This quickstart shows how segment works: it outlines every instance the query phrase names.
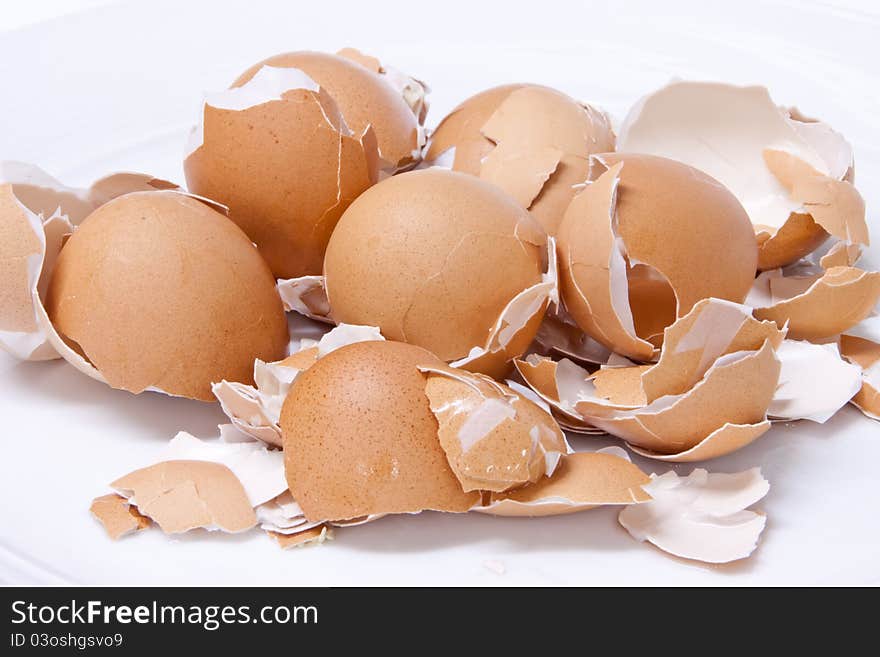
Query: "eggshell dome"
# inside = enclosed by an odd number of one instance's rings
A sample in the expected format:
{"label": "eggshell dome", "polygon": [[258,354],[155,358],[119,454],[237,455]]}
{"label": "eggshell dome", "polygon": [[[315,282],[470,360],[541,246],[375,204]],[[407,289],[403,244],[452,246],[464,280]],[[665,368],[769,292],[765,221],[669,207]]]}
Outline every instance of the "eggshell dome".
{"label": "eggshell dome", "polygon": [[254,358],[272,361],[284,357],[289,339],[285,315],[270,270],[246,235],[231,221],[202,202],[175,191],[131,193],[109,202],[87,217],[61,250],[48,290],[46,308],[57,331],[69,345],[89,360],[112,386],[137,393],[151,387],[176,396],[212,401],[211,383],[223,379],[251,382]]}
{"label": "eggshell dome", "polygon": [[297,378],[282,407],[280,422],[283,437],[286,475],[292,493],[309,520],[341,520],[376,514],[416,512],[426,509],[464,512],[480,499],[477,493],[465,494],[451,470],[438,438],[438,426],[425,395],[425,377],[417,367],[443,364],[434,356],[420,347],[391,341],[370,341],[345,346],[319,360]]}
{"label": "eggshell dome", "polygon": [[398,175],[381,182],[359,197],[342,216],[328,244],[324,270],[332,317],[337,322],[377,326],[387,338],[419,345],[448,361],[465,357],[473,347],[482,346],[507,303],[518,293],[542,280],[546,235],[530,215],[499,189],[472,176],[444,170],[430,169]]}
{"label": "eggshell dome", "polygon": [[369,124],[375,131],[380,153],[385,160],[394,165],[411,157],[418,148],[418,119],[399,93],[378,74],[345,57],[319,52],[302,51],[276,55],[260,62],[251,67],[236,79],[232,86],[237,87],[243,85],[255,75],[262,66],[300,69],[326,90],[336,102],[347,124],[355,133],[361,134]]}

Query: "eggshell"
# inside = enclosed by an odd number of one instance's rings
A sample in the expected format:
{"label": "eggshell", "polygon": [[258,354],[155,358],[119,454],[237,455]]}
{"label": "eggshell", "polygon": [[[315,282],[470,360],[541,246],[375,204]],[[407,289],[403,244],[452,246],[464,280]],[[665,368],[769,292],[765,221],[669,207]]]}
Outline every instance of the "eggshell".
{"label": "eggshell", "polygon": [[754,314],[756,318],[774,321],[780,326],[787,325],[789,338],[803,340],[818,340],[844,332],[868,316],[880,298],[880,272],[869,272],[853,267],[831,267],[820,274],[801,276],[785,276],[782,270],[764,271],[755,281],[747,302],[755,308]]}
{"label": "eggshell", "polygon": [[[596,158],[597,165],[610,167],[578,194],[568,208],[558,234],[560,258],[562,299],[568,311],[586,333],[613,351],[638,360],[650,360],[656,347],[646,338],[654,338],[669,319],[686,314],[699,300],[712,296],[741,303],[753,282],[757,259],[756,246],[748,218],[735,198],[713,179],[689,167],[668,159],[642,155],[606,154]],[[631,295],[628,270],[641,265],[654,271],[639,276],[652,282],[649,295]],[[664,293],[662,281],[666,282],[672,293]],[[666,299],[665,305],[656,303],[656,299]],[[643,299],[634,307],[632,299]],[[645,335],[635,333],[640,326]],[[657,216],[665,217],[658,226]]]}
{"label": "eggshell", "polygon": [[111,486],[128,499],[129,503],[137,507],[138,512],[156,522],[166,534],[182,533],[196,528],[219,529],[226,532],[237,533],[248,530],[256,524],[256,518],[243,487],[233,473],[224,465],[203,461],[178,460],[162,462],[133,472],[113,482]]}
{"label": "eggshell", "polygon": [[840,337],[840,350],[843,357],[862,368],[861,385],[860,389],[850,401],[868,417],[880,421],[880,316],[873,315],[856,326]]}
{"label": "eggshell", "polygon": [[354,326],[342,324],[323,335],[316,344],[306,343],[300,350],[280,361],[266,363],[258,359],[254,363],[253,386],[240,382],[223,380],[212,385],[212,392],[219,402],[223,411],[237,429],[252,437],[274,446],[282,446],[282,439],[279,421],[282,406],[292,385],[301,372],[312,366],[319,359],[341,347],[363,341],[384,339],[377,329],[370,327]]}
{"label": "eggshell", "polygon": [[480,497],[475,493],[466,494],[450,468],[437,436],[438,426],[425,393],[425,376],[417,369],[421,366],[442,366],[443,362],[422,348],[402,343],[370,341],[346,346],[324,357],[298,377],[283,406],[280,421],[284,445],[286,474],[291,491],[309,520],[343,520],[384,513],[413,513],[428,509],[456,512],[468,511]]}
{"label": "eggshell", "polygon": [[849,242],[868,243],[863,202],[852,184],[852,148],[842,136],[823,123],[775,105],[765,87],[745,87],[709,82],[676,81],[641,99],[629,112],[620,129],[619,149],[669,157],[698,168],[725,184],[744,206],[753,223],[759,244],[759,269],[766,270],[790,264],[818,248],[830,234]]}
{"label": "eggshell", "polygon": [[124,536],[146,528],[151,522],[149,518],[140,514],[135,507],[131,506],[125,498],[116,494],[108,494],[94,499],[90,507],[91,514],[100,522],[111,539],[116,540]]}
{"label": "eggshell", "polygon": [[284,534],[276,532],[267,532],[268,535],[275,540],[281,549],[285,550],[296,547],[301,547],[309,545],[321,544],[328,540],[333,540],[334,536],[333,529],[325,525],[319,525],[296,533],[290,534]]}
{"label": "eggshell", "polygon": [[746,509],[766,496],[770,486],[757,467],[740,473],[710,473],[703,469],[696,469],[684,478],[672,471],[659,476],[654,475],[651,482],[642,488],[653,498],[646,503],[624,507],[618,516],[620,524],[638,541],[648,541],[660,549],[676,556],[711,563],[725,563],[745,558],[751,555],[766,524],[766,518],[763,514]]}
{"label": "eggshell", "polygon": [[[474,348],[488,348],[492,332],[511,300],[528,288],[543,283],[546,236],[533,219],[500,190],[470,176],[454,172],[428,169],[394,176],[371,188],[354,202],[340,220],[328,246],[325,262],[325,284],[332,316],[336,322],[377,326],[385,337],[422,346],[448,362],[468,356]],[[524,349],[538,328],[538,322],[527,322],[529,330],[518,334],[517,341]]]}
{"label": "eggshell", "polygon": [[[188,186],[194,193],[220,201],[229,208],[229,215],[259,248],[276,277],[289,278],[320,273],[324,251],[335,224],[349,203],[378,179],[379,156],[371,126],[353,133],[332,97],[299,70],[265,66],[242,87],[207,97],[200,123],[196,128],[184,166]],[[346,66],[359,67],[340,58]]]}
{"label": "eggshell", "polygon": [[231,87],[239,87],[247,83],[264,66],[299,69],[311,78],[334,99],[349,128],[360,135],[370,126],[375,132],[381,157],[396,169],[417,160],[420,146],[420,108],[410,107],[399,89],[395,88],[381,72],[381,64],[373,59],[379,70],[371,70],[372,64],[361,56],[357,58],[351,48],[336,54],[304,51],[279,54],[257,63],[239,76]]}
{"label": "eggshell", "polygon": [[61,250],[47,293],[46,308],[58,333],[114,387],[138,393],[148,389],[207,401],[211,399],[211,382],[225,378],[249,382],[254,358],[275,360],[285,355],[288,338],[287,324],[271,273],[247,237],[228,219],[197,200],[173,191],[131,193],[105,204],[86,219]]}
{"label": "eggshell", "polygon": [[629,444],[630,449],[637,454],[655,460],[680,463],[710,460],[736,451],[750,444],[762,436],[772,427],[769,420],[753,424],[740,424],[726,423],[711,433],[705,438],[690,448],[673,454],[659,453]]}
{"label": "eggshell", "polygon": [[500,186],[535,216],[550,235],[555,234],[564,212],[575,192],[574,186],[585,182],[589,175],[589,158],[591,154],[614,150],[614,136],[609,119],[601,111],[578,102],[558,91],[538,85],[523,84],[499,87],[482,92],[463,102],[442,121],[433,134],[426,159],[435,161],[448,151],[455,149],[453,169],[474,175]]}
{"label": "eggshell", "polygon": [[502,516],[535,516],[558,515],[587,510],[602,505],[626,505],[648,501],[650,497],[642,490],[642,486],[650,482],[650,478],[627,459],[609,453],[591,452],[579,452],[564,457],[553,476],[508,493],[492,493],[488,505],[473,509],[478,512]]}
{"label": "eggshell", "polygon": [[277,288],[286,312],[292,311],[319,322],[332,324],[329,301],[326,294],[325,284],[323,275],[314,275],[288,279],[278,279]]}
{"label": "eggshell", "polygon": [[820,259],[820,265],[823,269],[827,269],[837,266],[854,266],[862,256],[862,249],[860,245],[856,244],[848,244],[844,242],[836,242]]}
{"label": "eggshell", "polygon": [[563,434],[549,413],[523,395],[487,377],[449,368],[420,368],[426,375],[425,393],[439,425],[438,438],[453,471],[466,492],[477,490],[502,492],[552,475],[561,457],[570,451]]}

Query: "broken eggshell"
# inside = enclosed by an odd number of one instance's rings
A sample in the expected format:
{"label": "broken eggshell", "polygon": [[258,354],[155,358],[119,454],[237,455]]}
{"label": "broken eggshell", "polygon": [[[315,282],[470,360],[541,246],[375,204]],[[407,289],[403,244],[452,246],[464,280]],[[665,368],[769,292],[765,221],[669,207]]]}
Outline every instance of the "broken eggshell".
{"label": "broken eggshell", "polygon": [[766,270],[790,264],[821,246],[829,234],[849,244],[868,244],[863,201],[851,183],[853,162],[851,145],[826,124],[807,119],[775,104],[764,86],[740,87],[721,83],[676,81],[641,99],[630,111],[621,128],[618,143],[620,150],[646,153],[672,158],[702,170],[728,187],[744,206],[752,222],[759,245],[759,269]]}
{"label": "broken eggshell", "polygon": [[442,120],[432,135],[426,157],[429,162],[439,162],[447,153],[454,152],[452,169],[477,176],[502,188],[522,206],[530,211],[549,234],[554,235],[565,211],[575,192],[575,187],[589,179],[589,155],[614,150],[615,139],[609,118],[600,110],[577,101],[554,89],[532,84],[496,86],[464,101]]}
{"label": "broken eggshell", "polygon": [[322,358],[299,376],[282,406],[280,425],[283,438],[286,473],[291,492],[310,521],[344,520],[389,513],[415,513],[427,509],[464,513],[479,501],[478,493],[465,493],[449,465],[437,436],[438,426],[425,393],[425,378],[418,367],[444,367],[443,362],[426,350],[410,344],[387,341],[370,341],[347,345]]}
{"label": "broken eggshell", "polygon": [[[379,155],[372,127],[366,124],[360,131],[353,130],[331,94],[300,69],[266,65],[258,67],[241,86],[206,96],[199,121],[192,132],[184,163],[187,184],[192,192],[220,201],[229,207],[229,215],[257,245],[276,277],[289,278],[320,273],[326,244],[336,223],[350,202],[378,180]],[[357,72],[363,69],[343,58],[337,58]]]}
{"label": "broken eggshell", "polygon": [[275,55],[252,66],[232,83],[233,89],[245,85],[264,67],[297,69],[313,80],[333,98],[349,129],[362,135],[370,126],[375,133],[379,153],[384,163],[383,168],[390,174],[418,163],[425,138],[423,125],[427,112],[427,86],[395,69],[383,66],[377,59],[366,55],[353,48],[345,48],[334,54],[307,51],[293,52]]}
{"label": "broken eggshell", "polygon": [[401,174],[385,180],[361,195],[345,212],[331,238],[324,263],[325,283],[331,314],[335,322],[377,326],[388,339],[408,342],[428,349],[446,362],[463,360],[459,365],[501,378],[509,367],[509,360],[523,352],[537,332],[541,317],[556,294],[552,257],[548,259],[548,238],[538,224],[504,192],[471,176],[443,170],[429,169]]}
{"label": "broken eggshell", "polygon": [[578,452],[564,457],[553,476],[516,490],[504,493],[493,493],[486,505],[475,508],[474,511],[499,516],[541,516],[567,514],[591,509],[603,505],[627,505],[646,502],[651,498],[642,488],[651,478],[630,462],[624,451],[622,455],[604,450],[596,452]]}
{"label": "broken eggshell", "polygon": [[113,174],[94,183],[89,189],[79,189],[66,186],[35,166],[19,162],[0,162],[0,281],[0,348],[23,360],[45,360],[59,357],[59,349],[52,345],[60,341],[45,316],[44,300],[57,257],[66,238],[89,213],[112,198],[129,192],[176,188],[174,184],[142,174],[128,173]]}
{"label": "broken eggshell", "polygon": [[789,338],[804,340],[819,340],[837,335],[849,329],[870,315],[880,297],[880,272],[871,272],[848,266],[833,266],[820,273],[786,275],[783,270],[777,269],[763,272],[756,278],[745,302],[754,307],[754,313],[757,318],[773,320],[780,326],[787,325]]}
{"label": "broken eggshell", "polygon": [[135,393],[150,390],[207,401],[212,400],[211,383],[225,378],[249,382],[254,359],[277,360],[285,355],[289,338],[286,319],[270,271],[250,241],[230,220],[201,201],[174,191],[130,193],[106,203],[84,220],[60,251],[46,295],[46,310],[57,333],[54,347],[73,365],[115,387]]}
{"label": "broken eggshell", "polygon": [[880,421],[880,315],[874,314],[849,330],[840,337],[840,352],[850,362],[859,365],[862,369],[861,386],[857,394],[853,396],[851,402],[868,417]]}
{"label": "broken eggshell", "polygon": [[450,465],[465,492],[476,490],[502,492],[552,476],[562,457],[571,451],[561,430],[543,405],[516,391],[485,376],[449,367],[428,367],[419,368],[426,375],[425,392],[439,426],[438,437]]}
{"label": "broken eggshell", "polygon": [[[561,292],[565,308],[585,332],[611,350],[635,360],[651,360],[665,327],[689,312],[696,302],[712,296],[741,303],[753,283],[758,253],[748,218],[738,201],[721,184],[701,172],[673,160],[647,155],[606,154],[592,158],[597,168],[607,170],[575,196],[567,210],[558,234]],[[665,219],[658,225],[657,215]]]}
{"label": "broken eggshell", "polygon": [[625,507],[619,514],[619,522],[636,540],[649,542],[664,551],[679,557],[710,563],[726,563],[745,558],[751,555],[766,524],[766,516],[747,509],[764,497],[769,490],[769,483],[762,476],[758,467],[739,473],[710,473],[703,469],[696,469],[684,478],[672,471],[652,478],[643,488],[651,497],[650,501]]}

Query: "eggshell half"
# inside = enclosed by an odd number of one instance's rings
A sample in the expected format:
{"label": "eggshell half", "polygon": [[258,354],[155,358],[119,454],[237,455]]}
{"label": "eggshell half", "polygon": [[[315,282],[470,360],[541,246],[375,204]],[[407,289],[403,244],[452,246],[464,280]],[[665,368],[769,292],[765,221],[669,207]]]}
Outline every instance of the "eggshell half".
{"label": "eggshell half", "polygon": [[88,360],[111,386],[138,393],[148,389],[207,401],[212,399],[210,382],[228,379],[250,382],[253,359],[276,360],[285,355],[288,339],[287,322],[268,267],[245,235],[225,217],[199,201],[174,191],[132,193],[108,202],[88,217],[61,250],[47,293],[46,308],[54,326],[72,350]]}
{"label": "eggshell half", "polygon": [[[546,235],[531,217],[502,191],[473,177],[454,172],[428,169],[397,175],[378,184],[359,197],[343,215],[329,243],[325,261],[325,284],[333,319],[339,323],[377,326],[386,338],[420,345],[448,362],[468,356],[474,348],[484,348],[506,307],[518,294],[543,282]],[[528,328],[517,336],[523,350],[537,331],[538,322],[526,322]]]}
{"label": "eggshell half", "polygon": [[311,78],[334,99],[348,126],[354,133],[361,134],[370,126],[375,132],[381,157],[395,168],[401,167],[417,160],[420,146],[420,106],[413,110],[406,101],[400,89],[396,89],[382,73],[382,66],[374,59],[375,67],[361,54],[358,58],[350,48],[336,54],[305,51],[275,55],[252,66],[233,82],[232,87],[239,87],[251,80],[263,66],[299,69]]}
{"label": "eggshell half", "polygon": [[[567,310],[585,332],[615,352],[639,360],[650,360],[656,347],[648,338],[657,339],[666,322],[686,314],[699,301],[710,296],[741,303],[753,283],[757,260],[756,244],[747,216],[735,198],[718,183],[701,172],[668,159],[642,155],[606,154],[596,157],[597,166],[609,168],[574,197],[558,233],[562,298]],[[650,285],[645,294],[631,288],[629,272],[648,267],[635,277]]]}
{"label": "eggshell half", "polygon": [[309,520],[343,520],[384,513],[413,513],[428,509],[456,512],[468,511],[480,497],[475,493],[464,493],[437,438],[438,426],[425,393],[425,377],[417,368],[444,364],[424,349],[406,343],[388,342],[364,342],[343,347],[321,359],[298,377],[282,408],[280,423],[283,437],[286,473],[291,492]]}
{"label": "eggshell half", "polygon": [[[371,126],[366,126],[360,133],[351,130],[333,97],[299,70],[264,66],[244,86],[207,97],[184,167],[188,186],[194,193],[217,200],[229,207],[229,215],[257,245],[276,277],[287,278],[317,274],[321,272],[324,250],[336,222],[350,202],[378,179],[379,156]],[[340,58],[348,67],[363,69]]]}

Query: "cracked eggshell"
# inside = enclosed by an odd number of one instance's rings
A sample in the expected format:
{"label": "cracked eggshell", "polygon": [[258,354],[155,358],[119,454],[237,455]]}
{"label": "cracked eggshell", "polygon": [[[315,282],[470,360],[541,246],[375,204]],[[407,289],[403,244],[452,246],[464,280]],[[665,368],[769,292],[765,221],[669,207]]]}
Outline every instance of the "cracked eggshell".
{"label": "cracked eggshell", "polygon": [[651,497],[641,488],[652,480],[627,459],[610,453],[594,452],[579,452],[564,457],[553,476],[511,492],[491,494],[488,504],[472,510],[492,515],[507,516],[535,516],[558,515],[587,510],[602,505],[629,505],[648,501]]}
{"label": "cracked eggshell", "polygon": [[111,486],[142,514],[154,521],[168,534],[180,533],[199,528],[236,533],[245,531],[256,525],[257,520],[244,488],[229,468],[221,464],[204,461],[173,460],[161,462],[133,472],[113,482]]}
{"label": "cracked eggshell", "polygon": [[464,493],[448,462],[437,436],[438,426],[425,393],[425,378],[418,367],[442,367],[444,363],[422,348],[404,343],[369,341],[346,346],[321,359],[298,377],[282,408],[280,423],[283,437],[286,473],[291,492],[310,521],[341,520],[391,513],[415,513],[427,509],[454,512],[467,512],[479,499],[478,493]]}
{"label": "cracked eggshell", "polygon": [[[343,215],[329,243],[324,266],[326,290],[335,322],[377,326],[387,339],[408,342],[428,349],[447,362],[468,357],[474,348],[486,348],[492,332],[511,300],[530,288],[544,282],[547,237],[530,215],[500,190],[473,177],[451,171],[426,169],[397,175],[378,184],[359,197]],[[538,322],[529,322],[529,331],[517,332],[524,349],[538,329]]]}
{"label": "cracked eggshell", "polygon": [[[367,126],[359,132],[351,130],[333,97],[299,69],[262,66],[243,86],[208,96],[183,166],[190,191],[218,201],[229,207],[229,215],[257,245],[276,277],[291,278],[320,273],[329,235],[348,204],[378,179],[379,157],[372,128]],[[361,67],[339,58],[346,65],[361,71]]]}
{"label": "cracked eggshell", "polygon": [[703,469],[696,469],[684,478],[672,471],[659,476],[654,475],[650,483],[642,487],[653,498],[647,503],[627,506],[619,513],[619,522],[636,540],[649,542],[664,551],[679,557],[710,563],[725,563],[745,558],[752,554],[766,523],[766,518],[763,514],[746,509],[766,496],[770,485],[762,476],[758,467],[739,473],[710,473]]}
{"label": "cracked eggshell", "polygon": [[601,111],[577,101],[554,89],[531,84],[501,86],[482,92],[463,102],[444,119],[433,133],[426,159],[436,161],[445,153],[454,149],[453,169],[476,176],[500,186],[533,214],[549,234],[555,234],[564,213],[575,192],[575,186],[584,183],[589,177],[589,155],[614,150],[615,137],[608,117]]}
{"label": "cracked eggshell", "polygon": [[466,492],[477,490],[501,492],[536,481],[545,476],[551,477],[561,458],[571,450],[561,430],[548,411],[518,392],[485,376],[446,367],[420,368],[426,374],[425,393],[439,425],[438,438],[453,471]]}
{"label": "cracked eggshell", "polygon": [[869,272],[853,267],[831,267],[820,274],[801,276],[785,276],[783,270],[773,270],[761,273],[755,281],[746,303],[754,307],[754,314],[757,318],[775,321],[779,326],[787,325],[789,338],[803,340],[819,340],[839,334],[851,328],[870,315],[873,309],[880,299],[880,272]]}
{"label": "cracked eggshell", "polygon": [[802,117],[798,112],[777,106],[763,86],[740,87],[721,83],[676,81],[643,98],[634,106],[621,127],[618,149],[670,157],[706,172],[727,186],[743,205],[752,221],[759,245],[759,269],[766,270],[790,264],[818,248],[830,233],[841,240],[868,244],[863,202],[852,184],[852,148],[842,136],[823,123]]}
{"label": "cracked eggshell", "polygon": [[249,382],[254,359],[277,360],[285,355],[288,341],[287,322],[270,271],[249,239],[228,219],[198,200],[173,191],[129,193],[104,205],[88,217],[66,243],[59,256],[47,291],[46,310],[55,328],[68,347],[91,365],[111,386],[138,393],[151,388],[171,395],[211,401],[211,382],[227,379]]}
{"label": "cracked eggshell", "polygon": [[[608,169],[576,195],[567,210],[558,234],[562,298],[567,310],[585,332],[615,352],[637,360],[650,360],[656,347],[648,338],[657,338],[666,323],[686,314],[699,301],[710,296],[741,303],[753,283],[757,260],[757,251],[751,226],[741,204],[721,184],[698,170],[665,158],[644,155],[606,154],[594,158],[595,166]],[[650,293],[641,295],[630,283],[641,280]]]}
{"label": "cracked eggshell", "polygon": [[[352,49],[344,49],[337,54],[303,51],[276,55],[252,66],[234,81],[232,88],[241,87],[254,77],[262,67],[294,68],[304,72],[332,97],[350,129],[357,134],[363,134],[368,127],[374,129],[380,155],[393,170],[418,162],[422,134],[420,119],[423,107],[415,100],[416,108],[408,104],[405,95],[418,90],[412,84],[396,89],[392,78],[383,73],[384,69],[375,58],[368,58]],[[422,86],[422,101],[426,89]]]}
{"label": "cracked eggshell", "polygon": [[850,362],[859,365],[862,369],[861,388],[853,397],[851,402],[867,416],[876,420],[880,420],[880,316],[875,315],[861,323],[840,337],[840,352]]}
{"label": "cracked eggshell", "polygon": [[310,545],[319,545],[327,541],[334,539],[334,532],[333,528],[322,524],[297,532],[289,534],[280,533],[272,531],[267,531],[267,534],[276,541],[280,548],[285,550],[297,547],[302,547]]}

